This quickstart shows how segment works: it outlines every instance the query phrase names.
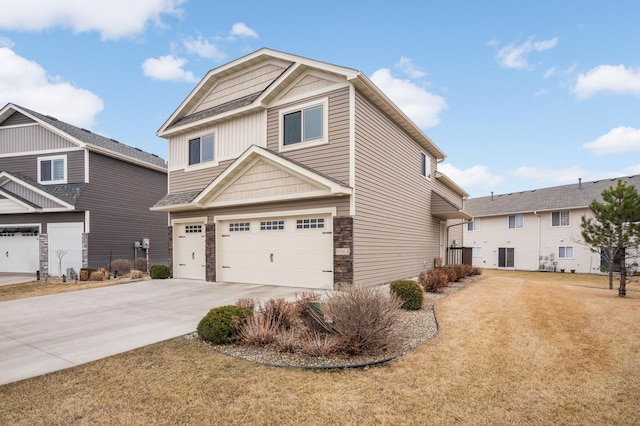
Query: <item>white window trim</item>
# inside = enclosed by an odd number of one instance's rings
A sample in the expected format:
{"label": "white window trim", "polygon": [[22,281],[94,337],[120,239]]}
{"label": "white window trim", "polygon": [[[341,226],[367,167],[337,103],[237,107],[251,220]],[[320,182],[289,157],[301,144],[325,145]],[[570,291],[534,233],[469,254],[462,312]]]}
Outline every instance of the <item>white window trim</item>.
{"label": "white window trim", "polygon": [[482,247],[476,246],[474,247],[472,247],[472,257],[475,258],[481,258],[483,257],[482,250],[483,252]]}
{"label": "white window trim", "polygon": [[[518,230],[525,229],[524,222],[524,214],[513,214],[507,216],[507,226],[508,230]],[[516,216],[514,217],[521,216],[522,218],[522,226],[520,227],[513,227],[513,228],[509,226],[509,218],[512,216]]]}
{"label": "white window trim", "polygon": [[[328,98],[324,98],[312,101],[279,110],[278,129],[279,152],[285,152],[317,146],[324,145],[329,143],[328,128],[328,117],[329,113],[328,106]],[[290,145],[284,145],[284,115],[297,111],[301,111],[305,109],[319,105],[323,105],[323,138],[306,142],[302,141],[298,143]]]}
{"label": "white window trim", "polygon": [[[185,148],[187,152],[186,159],[185,172],[200,170],[217,166],[219,165],[218,152],[218,141],[217,128],[212,130],[188,137],[186,139],[185,144]],[[209,161],[197,163],[192,165],[189,164],[190,158],[190,150],[189,141],[196,139],[200,139],[202,144],[202,138],[209,135],[213,135],[214,153],[214,159]]]}
{"label": "white window trim", "polygon": [[422,174],[422,170],[420,170],[420,172],[421,176],[430,181],[431,179],[431,159],[425,152],[421,152],[421,157],[420,161],[421,161],[420,167],[422,168],[422,161],[424,161],[425,165],[425,174]]}
{"label": "white window trim", "polygon": [[[470,232],[475,232],[480,231],[480,218],[473,218],[471,221],[467,222],[467,231]],[[471,223],[473,224],[473,229],[469,229],[469,228],[468,224]]]}
{"label": "white window trim", "polygon": [[[558,250],[557,251],[558,255],[558,259],[575,259],[575,250],[574,246],[569,246],[558,246]],[[571,257],[567,257],[566,254],[566,249],[571,247],[572,255]],[[560,248],[564,248],[565,250],[565,256],[563,257],[560,256]]]}
{"label": "white window trim", "polygon": [[[67,155],[54,155],[56,156],[37,157],[37,180],[39,184],[46,185],[62,184],[66,184],[68,180],[68,166]],[[64,179],[60,180],[42,181],[41,176],[41,163],[44,161],[51,161],[60,160],[61,158],[64,162]],[[52,176],[53,174],[53,165],[52,167]]]}
{"label": "white window trim", "polygon": [[[571,211],[569,210],[558,210],[556,211],[552,211],[551,214],[551,226],[552,228],[569,227],[571,226]],[[553,225],[553,213],[560,213],[560,223],[561,221],[561,213],[563,212],[568,212],[569,218],[569,224],[567,225],[561,225],[563,224],[557,225]]]}

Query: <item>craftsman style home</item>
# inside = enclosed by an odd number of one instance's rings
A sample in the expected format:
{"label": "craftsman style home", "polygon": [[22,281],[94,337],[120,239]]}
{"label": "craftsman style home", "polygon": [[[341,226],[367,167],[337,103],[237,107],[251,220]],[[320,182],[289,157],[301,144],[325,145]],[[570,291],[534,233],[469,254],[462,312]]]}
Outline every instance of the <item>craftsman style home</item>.
{"label": "craftsman style home", "polygon": [[601,194],[605,189],[615,185],[618,178],[630,185],[640,188],[640,176],[625,177],[600,180],[546,188],[527,191],[467,199],[464,210],[474,217],[464,228],[464,244],[472,248],[472,262],[474,266],[490,268],[504,268],[508,269],[577,272],[586,273],[599,272],[605,259],[601,259],[599,254],[593,252],[583,242],[581,235],[581,216],[591,216],[589,205],[593,200],[602,201]]}
{"label": "craftsman style home", "polygon": [[157,132],[169,142],[169,192],[151,210],[169,213],[172,276],[212,281],[271,284],[328,289],[353,283],[378,284],[401,278],[414,277],[445,255],[445,248],[455,239],[461,241],[463,219],[468,217],[461,209],[466,192],[437,170],[437,165],[446,155],[360,71],[263,48],[209,72]]}
{"label": "craftsman style home", "polygon": [[[23,272],[56,275],[67,274],[68,267],[77,271],[86,266],[108,268],[112,259],[134,259],[134,242],[149,239],[149,257],[152,262],[166,263],[167,250],[166,215],[148,210],[166,191],[167,179],[166,162],[159,157],[17,105],[8,104],[0,110],[0,272]],[[146,256],[145,251],[139,251],[139,255]]]}

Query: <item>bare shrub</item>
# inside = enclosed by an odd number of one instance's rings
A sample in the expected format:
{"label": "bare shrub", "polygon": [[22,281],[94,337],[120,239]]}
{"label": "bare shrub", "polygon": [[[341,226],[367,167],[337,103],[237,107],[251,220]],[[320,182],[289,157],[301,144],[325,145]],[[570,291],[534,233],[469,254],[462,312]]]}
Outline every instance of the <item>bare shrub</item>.
{"label": "bare shrub", "polygon": [[97,271],[95,271],[91,273],[89,279],[91,281],[102,281],[105,279],[105,275],[103,272]]}
{"label": "bare shrub", "polygon": [[129,272],[133,269],[133,262],[129,259],[116,259],[111,262],[110,267],[110,271],[117,271],[119,275],[123,275]]}
{"label": "bare shrub", "polygon": [[275,311],[269,311],[261,310],[245,320],[239,327],[238,333],[241,343],[252,346],[262,346],[267,345],[275,341],[279,331],[278,320],[273,317]]}
{"label": "bare shrub", "polygon": [[244,298],[237,300],[235,303],[236,306],[244,308],[253,311],[255,310],[256,302],[256,300],[252,298]]}
{"label": "bare shrub", "polygon": [[446,274],[447,278],[447,283],[451,283],[457,281],[458,279],[458,275],[456,269],[452,266],[446,266],[440,269]]}
{"label": "bare shrub", "polygon": [[331,334],[322,333],[315,331],[310,331],[300,342],[300,346],[299,351],[303,354],[316,357],[324,357],[332,355],[339,351],[343,345],[343,339],[339,336]]}
{"label": "bare shrub", "polygon": [[333,295],[324,302],[321,314],[313,314],[320,325],[329,333],[336,334],[340,339],[339,351],[350,354],[376,353],[392,347],[396,343],[399,331],[398,322],[402,303],[399,298],[377,287],[368,287],[354,286],[344,291]]}
{"label": "bare shrub", "polygon": [[301,344],[301,338],[296,330],[291,329],[289,330],[282,330],[277,334],[274,342],[275,348],[279,351],[289,353],[294,353],[299,352]]}
{"label": "bare shrub", "polygon": [[147,259],[143,257],[138,257],[134,262],[135,269],[142,271],[148,271]]}
{"label": "bare shrub", "polygon": [[477,267],[473,267],[472,270],[472,275],[474,276],[478,276],[482,274],[482,269]]}
{"label": "bare shrub", "polygon": [[444,270],[444,268],[431,268],[424,271],[420,273],[419,278],[419,282],[422,287],[428,292],[437,292],[448,285],[448,274]]}
{"label": "bare shrub", "polygon": [[285,330],[289,329],[299,322],[295,312],[293,304],[287,302],[282,298],[277,299],[269,299],[261,309],[272,322],[274,327],[278,330]]}
{"label": "bare shrub", "polygon": [[292,306],[293,311],[293,315],[306,326],[311,328],[316,324],[311,315],[310,308],[311,304],[320,300],[320,294],[313,292],[304,292],[296,295],[296,299]]}
{"label": "bare shrub", "polygon": [[142,271],[138,270],[131,270],[130,277],[132,279],[139,279],[143,278],[143,274]]}

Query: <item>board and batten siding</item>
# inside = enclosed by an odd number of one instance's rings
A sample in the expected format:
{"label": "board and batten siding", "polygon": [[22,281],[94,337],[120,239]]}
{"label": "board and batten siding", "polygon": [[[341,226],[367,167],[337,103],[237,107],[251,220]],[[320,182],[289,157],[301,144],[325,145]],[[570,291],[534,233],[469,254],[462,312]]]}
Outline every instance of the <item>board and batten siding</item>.
{"label": "board and batten siding", "polygon": [[[151,238],[150,262],[166,264],[168,255],[167,215],[161,212],[152,212],[148,209],[166,194],[166,174],[138,166],[96,153],[90,153],[89,159],[90,181],[77,204],[76,209],[90,211],[89,256],[89,267],[109,267],[109,261],[120,258],[133,259],[134,254],[133,243],[143,238]],[[144,256],[144,251],[138,250],[138,256]]]}
{"label": "board and batten siding", "polygon": [[322,174],[347,184],[349,180],[349,88],[345,87],[337,90],[312,97],[296,102],[269,109],[267,120],[267,148],[279,152],[279,141],[282,136],[279,127],[279,111],[296,105],[314,101],[328,97],[328,144],[319,145],[305,148],[302,142],[299,149],[291,150],[283,153],[284,156],[302,164]]}
{"label": "board and batten siding", "polygon": [[80,149],[76,151],[70,151],[59,153],[52,152],[45,154],[33,154],[21,156],[9,157],[0,157],[0,170],[11,172],[17,172],[37,182],[38,172],[38,158],[60,155],[64,155],[68,158],[66,162],[67,168],[67,183],[81,183],[85,181],[84,156],[84,150]]}
{"label": "board and batten siding", "polygon": [[[356,151],[355,171],[356,191],[354,226],[354,282],[367,285],[381,284],[398,279],[416,277],[423,270],[433,265],[434,258],[439,257],[440,247],[440,221],[430,215],[431,191],[435,184],[421,175],[421,153],[423,149],[366,98],[357,92],[356,99],[355,147]],[[435,168],[435,160],[431,157],[432,173]]]}
{"label": "board and batten siding", "polygon": [[38,124],[30,125],[14,127],[0,127],[0,155],[5,154],[13,154],[34,152],[38,152],[77,147],[77,145],[43,127]]}

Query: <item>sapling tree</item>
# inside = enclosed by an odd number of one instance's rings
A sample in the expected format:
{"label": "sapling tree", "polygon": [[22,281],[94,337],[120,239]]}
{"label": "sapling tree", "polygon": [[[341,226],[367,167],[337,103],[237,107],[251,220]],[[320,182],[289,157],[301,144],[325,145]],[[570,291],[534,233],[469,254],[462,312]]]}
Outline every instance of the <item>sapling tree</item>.
{"label": "sapling tree", "polygon": [[62,274],[61,269],[62,271],[62,261],[63,257],[67,254],[67,250],[61,249],[56,249],[55,253],[59,260],[58,265],[58,276],[60,277]]}
{"label": "sapling tree", "polygon": [[640,197],[634,185],[628,185],[619,179],[616,186],[612,186],[602,192],[602,202],[596,200],[592,201],[589,207],[593,217],[583,216],[581,220],[581,234],[586,244],[590,246],[592,250],[607,255],[610,271],[616,255],[620,262],[620,284],[618,296],[622,297],[626,296],[627,260],[627,253],[637,251],[640,240]]}

